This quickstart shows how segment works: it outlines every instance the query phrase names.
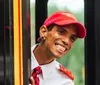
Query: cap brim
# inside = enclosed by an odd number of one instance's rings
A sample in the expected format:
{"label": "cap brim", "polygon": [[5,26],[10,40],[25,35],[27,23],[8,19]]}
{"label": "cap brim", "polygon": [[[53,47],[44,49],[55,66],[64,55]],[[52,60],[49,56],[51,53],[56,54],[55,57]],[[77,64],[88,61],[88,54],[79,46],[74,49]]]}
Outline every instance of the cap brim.
{"label": "cap brim", "polygon": [[76,24],[78,33],[78,36],[76,37],[80,38],[84,38],[86,35],[86,28],[80,23],[76,21],[73,21],[64,20],[55,22],[54,23],[58,25],[63,25]]}

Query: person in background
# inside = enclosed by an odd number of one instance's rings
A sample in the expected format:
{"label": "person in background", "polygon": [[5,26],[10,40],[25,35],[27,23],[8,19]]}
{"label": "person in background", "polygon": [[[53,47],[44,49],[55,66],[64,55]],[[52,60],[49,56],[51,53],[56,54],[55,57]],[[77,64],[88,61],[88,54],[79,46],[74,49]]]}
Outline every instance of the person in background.
{"label": "person in background", "polygon": [[60,11],[58,11],[54,13],[45,20],[43,24],[40,28],[39,33],[40,33],[40,37],[38,39],[39,43],[35,44],[31,49],[31,66],[32,74],[30,78],[30,84],[28,85],[74,85],[74,77],[72,73],[66,68],[63,67],[60,63],[56,61],[56,58],[60,58],[62,57],[69,52],[72,47],[73,47],[74,43],[77,39],[78,38],[85,38],[86,34],[86,28],[79,22],[78,22],[76,18],[72,13],[68,12]]}

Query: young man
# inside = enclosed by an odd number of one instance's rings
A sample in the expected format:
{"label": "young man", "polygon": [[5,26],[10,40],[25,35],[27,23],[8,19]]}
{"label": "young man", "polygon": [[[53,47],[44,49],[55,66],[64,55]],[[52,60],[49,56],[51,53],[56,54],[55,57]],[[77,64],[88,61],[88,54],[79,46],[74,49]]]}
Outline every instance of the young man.
{"label": "young man", "polygon": [[31,52],[32,72],[32,76],[30,77],[31,81],[31,84],[29,85],[74,85],[74,79],[73,75],[68,69],[64,68],[61,64],[56,61],[56,58],[60,58],[64,55],[68,53],[71,48],[72,48],[74,43],[77,39],[78,38],[85,38],[86,34],[86,30],[84,26],[76,20],[75,16],[72,13],[59,11],[60,12],[56,12],[45,20],[44,24],[40,27],[40,36],[39,41],[41,42],[37,44],[32,47]]}

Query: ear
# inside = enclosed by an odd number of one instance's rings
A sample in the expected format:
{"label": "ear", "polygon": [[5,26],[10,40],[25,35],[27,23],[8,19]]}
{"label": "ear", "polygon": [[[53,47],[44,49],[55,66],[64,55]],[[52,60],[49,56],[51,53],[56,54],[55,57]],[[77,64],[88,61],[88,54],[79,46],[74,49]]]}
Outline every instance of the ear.
{"label": "ear", "polygon": [[47,27],[44,25],[43,24],[40,28],[40,32],[39,30],[40,34],[40,37],[46,38],[44,37],[47,35],[48,31]]}

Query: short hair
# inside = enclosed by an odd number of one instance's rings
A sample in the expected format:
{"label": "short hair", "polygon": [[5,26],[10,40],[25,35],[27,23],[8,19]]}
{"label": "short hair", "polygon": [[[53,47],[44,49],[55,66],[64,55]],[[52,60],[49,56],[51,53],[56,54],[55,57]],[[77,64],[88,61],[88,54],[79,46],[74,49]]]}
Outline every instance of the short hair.
{"label": "short hair", "polygon": [[54,26],[56,26],[56,24],[52,24],[48,26],[47,27],[48,31],[51,31]]}

